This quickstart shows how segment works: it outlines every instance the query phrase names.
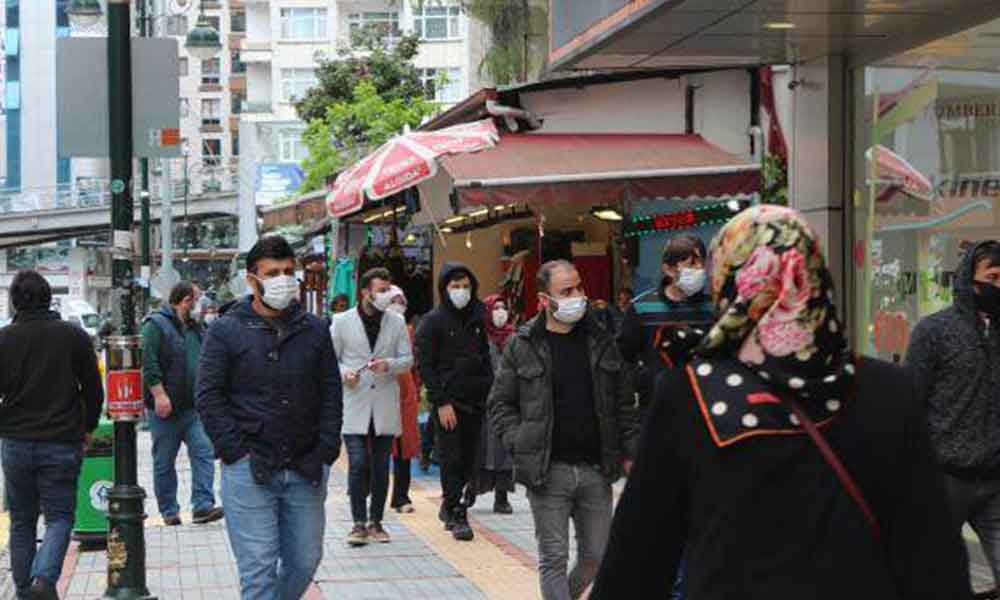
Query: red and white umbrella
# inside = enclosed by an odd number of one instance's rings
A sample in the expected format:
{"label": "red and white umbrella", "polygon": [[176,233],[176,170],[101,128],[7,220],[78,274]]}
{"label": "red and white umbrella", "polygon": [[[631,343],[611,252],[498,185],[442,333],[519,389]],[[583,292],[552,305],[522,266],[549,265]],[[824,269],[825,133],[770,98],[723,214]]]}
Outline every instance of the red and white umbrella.
{"label": "red and white umbrella", "polygon": [[371,154],[340,174],[327,197],[327,208],[332,217],[342,217],[362,209],[366,196],[370,201],[388,197],[435,176],[438,170],[437,159],[446,155],[473,152],[493,147],[499,140],[499,134],[492,118],[475,122],[458,125],[435,131],[418,131],[396,136]]}
{"label": "red and white umbrella", "polygon": [[872,158],[876,161],[874,166],[876,178],[876,183],[899,189],[905,193],[914,197],[930,201],[935,195],[934,186],[930,179],[917,170],[907,161],[891,150],[881,145],[877,145],[867,151],[866,156],[870,169]]}

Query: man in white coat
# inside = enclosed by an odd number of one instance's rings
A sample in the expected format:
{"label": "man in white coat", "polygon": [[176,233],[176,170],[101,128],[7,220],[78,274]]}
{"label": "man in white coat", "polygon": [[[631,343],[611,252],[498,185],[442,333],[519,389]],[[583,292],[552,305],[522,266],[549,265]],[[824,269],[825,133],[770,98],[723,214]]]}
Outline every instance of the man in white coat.
{"label": "man in white coat", "polygon": [[363,274],[359,283],[362,299],[356,308],[334,316],[330,330],[344,385],[342,434],[349,459],[349,493],[354,526],[347,539],[348,545],[364,546],[370,541],[387,544],[391,539],[382,526],[389,484],[389,460],[393,438],[401,434],[401,419],[397,375],[406,372],[412,367],[413,357],[405,320],[402,316],[388,309],[392,301],[391,276],[388,270],[376,267]]}

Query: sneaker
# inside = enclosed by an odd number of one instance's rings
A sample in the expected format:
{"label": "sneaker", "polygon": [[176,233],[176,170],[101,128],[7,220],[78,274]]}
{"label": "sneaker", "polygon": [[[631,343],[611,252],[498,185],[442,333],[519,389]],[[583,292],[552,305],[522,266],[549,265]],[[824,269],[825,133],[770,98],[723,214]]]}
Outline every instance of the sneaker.
{"label": "sneaker", "polygon": [[395,510],[399,513],[406,514],[410,514],[415,512],[415,507],[410,503],[408,503],[398,507],[397,506]]}
{"label": "sneaker", "polygon": [[368,525],[368,535],[371,541],[382,544],[391,542],[391,539],[389,535],[383,528],[380,522],[373,522]]}
{"label": "sneaker", "polygon": [[212,507],[214,508],[204,511],[197,511],[193,513],[193,518],[192,520],[194,524],[205,524],[220,520],[224,518],[224,509],[221,507]]}
{"label": "sneaker", "polygon": [[58,595],[55,586],[49,583],[43,577],[36,577],[33,581],[29,590],[29,594],[28,598],[32,600],[58,600]]}
{"label": "sneaker", "polygon": [[352,530],[347,537],[347,544],[354,547],[366,546],[369,542],[369,529],[363,524],[358,523],[354,525]]}
{"label": "sneaker", "polygon": [[494,504],[493,512],[497,514],[510,515],[514,513],[512,505],[508,502],[504,501],[502,502],[498,502]]}
{"label": "sneaker", "polygon": [[163,521],[164,525],[169,526],[179,526],[183,523],[179,515],[173,515],[171,516],[164,516]]}
{"label": "sneaker", "polygon": [[451,530],[454,539],[461,541],[472,541],[474,538],[474,533],[468,522],[467,516],[464,508],[460,508],[453,512],[453,526]]}

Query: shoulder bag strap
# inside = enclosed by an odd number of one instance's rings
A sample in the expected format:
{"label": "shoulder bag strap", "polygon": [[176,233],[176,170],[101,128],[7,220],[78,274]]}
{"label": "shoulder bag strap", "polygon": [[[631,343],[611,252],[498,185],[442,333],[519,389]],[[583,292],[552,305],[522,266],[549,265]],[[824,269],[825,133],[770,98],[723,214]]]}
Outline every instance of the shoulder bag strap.
{"label": "shoulder bag strap", "polygon": [[797,400],[792,395],[787,395],[785,399],[807,433],[837,476],[844,488],[852,498],[862,513],[877,538],[881,538],[880,524],[862,492],[847,469],[840,460],[836,453],[830,446],[814,422],[801,408]]}

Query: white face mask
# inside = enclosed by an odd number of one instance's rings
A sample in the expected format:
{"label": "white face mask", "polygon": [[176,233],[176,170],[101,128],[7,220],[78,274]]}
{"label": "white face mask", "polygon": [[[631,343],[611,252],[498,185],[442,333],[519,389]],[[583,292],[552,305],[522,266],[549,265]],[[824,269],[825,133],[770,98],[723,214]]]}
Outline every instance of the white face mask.
{"label": "white face mask", "polygon": [[374,294],[372,301],[372,305],[380,312],[385,312],[390,306],[392,304],[393,294],[391,290],[387,290],[383,292]]}
{"label": "white face mask", "polygon": [[550,295],[549,300],[556,304],[556,309],[553,315],[557,321],[570,325],[575,324],[581,320],[586,314],[588,305],[588,300],[586,296],[576,297],[559,300],[554,299]]}
{"label": "white face mask", "polygon": [[706,274],[704,269],[682,268],[677,281],[677,287],[688,297],[696,295],[704,289],[706,278]]}
{"label": "white face mask", "polygon": [[396,313],[404,317],[407,309],[406,305],[401,304],[397,303],[391,303],[386,309],[386,311]]}
{"label": "white face mask", "polygon": [[218,317],[218,313],[207,313],[204,317],[204,321],[206,325],[208,325],[215,321]]}
{"label": "white face mask", "polygon": [[284,311],[299,294],[299,286],[298,282],[294,276],[285,275],[275,277],[267,279],[257,278],[263,289],[262,301],[269,307],[278,311]]}
{"label": "white face mask", "polygon": [[509,312],[504,309],[495,309],[492,314],[492,318],[494,326],[498,328],[503,328],[507,324],[509,317]]}
{"label": "white face mask", "polygon": [[462,310],[468,305],[471,300],[471,290],[468,288],[461,288],[459,289],[449,289],[448,291],[449,297],[452,303],[458,310]]}

